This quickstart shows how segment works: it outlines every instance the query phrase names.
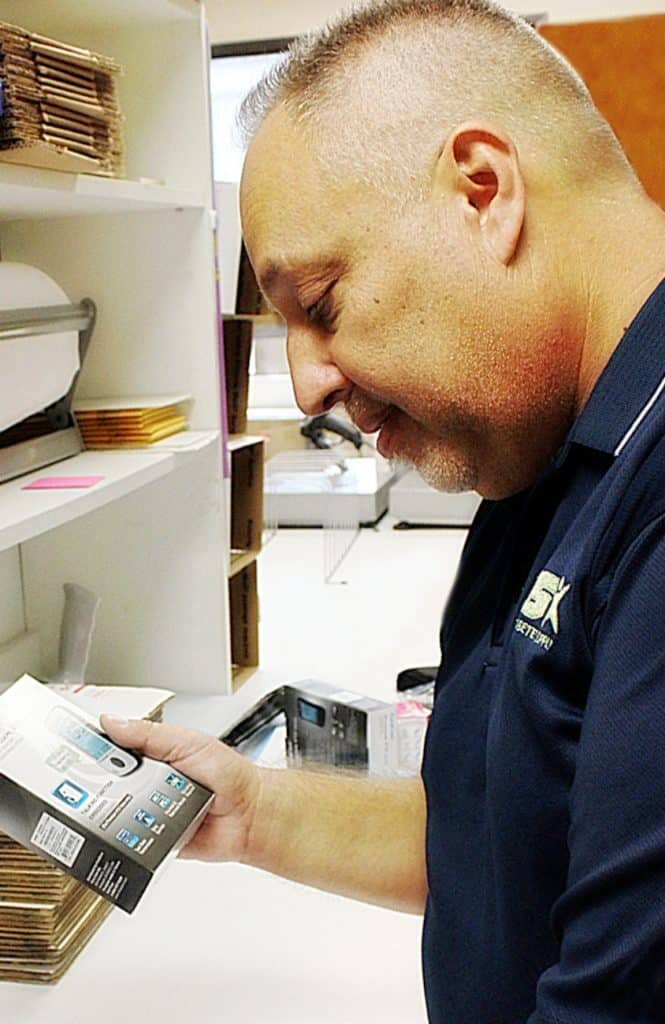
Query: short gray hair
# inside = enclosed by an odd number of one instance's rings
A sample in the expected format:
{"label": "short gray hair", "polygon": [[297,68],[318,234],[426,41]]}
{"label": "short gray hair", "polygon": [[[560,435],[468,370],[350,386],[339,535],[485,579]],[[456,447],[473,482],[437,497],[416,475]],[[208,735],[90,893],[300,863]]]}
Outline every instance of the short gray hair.
{"label": "short gray hair", "polygon": [[[495,116],[510,130],[518,129],[525,148],[553,149],[582,181],[595,155],[604,169],[619,163],[624,171],[628,165],[618,142],[594,106],[585,84],[573,69],[524,19],[489,0],[377,0],[349,9],[320,30],[295,40],[281,61],[272,68],[242,102],[237,121],[243,140],[249,143],[269,114],[282,104],[296,123],[313,128],[321,139],[333,125],[336,158],[345,153],[346,163],[375,182],[399,179],[401,189],[421,178],[423,158],[435,156],[426,149],[426,135],[431,136],[433,119],[445,125],[448,115],[463,108],[464,116]],[[347,109],[362,72],[363,58],[383,48],[390,55],[399,77],[374,69],[374,80],[369,91],[373,102],[356,102],[357,117],[368,136],[358,142],[358,124],[344,124],[337,111]],[[577,133],[567,154],[560,145],[571,111],[577,122]],[[420,110],[414,109],[414,91],[406,86],[417,86]],[[366,162],[371,143],[373,168]],[[486,50],[479,50],[479,38],[486,42]],[[454,36],[454,48],[445,42]]]}
{"label": "short gray hair", "polygon": [[318,96],[343,61],[373,40],[394,29],[417,23],[423,24],[473,22],[497,28],[513,38],[528,39],[557,64],[568,87],[586,95],[586,89],[577,75],[530,26],[526,21],[489,0],[380,0],[373,3],[353,6],[325,25],[321,30],[300,36],[292,42],[282,60],[273,66],[245,98],[239,110],[238,124],[245,141],[250,141],[269,112],[282,101],[292,106],[295,98],[301,100],[301,109]]}

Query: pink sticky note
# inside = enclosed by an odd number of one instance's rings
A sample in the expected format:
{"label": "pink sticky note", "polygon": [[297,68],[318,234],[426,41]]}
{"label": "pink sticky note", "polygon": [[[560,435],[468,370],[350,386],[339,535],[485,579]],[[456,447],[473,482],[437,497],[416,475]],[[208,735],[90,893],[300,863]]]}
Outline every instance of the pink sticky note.
{"label": "pink sticky note", "polygon": [[38,490],[80,488],[88,488],[98,483],[104,479],[104,476],[94,476],[48,476],[39,478],[21,488],[25,490],[38,489]]}

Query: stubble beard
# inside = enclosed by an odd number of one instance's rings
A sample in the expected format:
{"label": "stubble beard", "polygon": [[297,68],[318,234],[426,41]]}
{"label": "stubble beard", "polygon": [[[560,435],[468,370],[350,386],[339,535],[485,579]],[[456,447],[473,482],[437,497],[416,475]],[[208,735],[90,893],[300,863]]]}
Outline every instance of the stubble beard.
{"label": "stubble beard", "polygon": [[[451,493],[459,493],[475,489],[478,479],[478,473],[474,464],[460,453],[455,452],[451,445],[402,411],[395,451],[389,462],[397,468],[411,467],[417,470],[426,482],[436,490]],[[378,399],[374,399],[356,388],[345,404],[346,411],[353,421],[368,417],[390,407]]]}
{"label": "stubble beard", "polygon": [[474,490],[477,484],[477,473],[474,467],[460,457],[455,457],[445,442],[425,441],[417,451],[407,451],[405,446],[397,445],[391,464],[397,467],[411,467],[417,470],[427,484],[439,491],[450,493],[458,493]]}

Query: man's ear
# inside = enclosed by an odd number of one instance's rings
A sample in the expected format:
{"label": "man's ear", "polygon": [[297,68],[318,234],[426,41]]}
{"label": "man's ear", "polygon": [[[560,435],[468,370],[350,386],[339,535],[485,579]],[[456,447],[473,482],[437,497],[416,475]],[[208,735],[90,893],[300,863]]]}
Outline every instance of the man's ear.
{"label": "man's ear", "polygon": [[448,138],[439,158],[435,174],[435,185],[455,194],[465,203],[467,212],[477,224],[482,242],[491,255],[504,265],[508,265],[514,257],[524,222],[525,212],[524,183],[515,146],[507,135],[496,126],[481,122],[469,122],[456,127]]}

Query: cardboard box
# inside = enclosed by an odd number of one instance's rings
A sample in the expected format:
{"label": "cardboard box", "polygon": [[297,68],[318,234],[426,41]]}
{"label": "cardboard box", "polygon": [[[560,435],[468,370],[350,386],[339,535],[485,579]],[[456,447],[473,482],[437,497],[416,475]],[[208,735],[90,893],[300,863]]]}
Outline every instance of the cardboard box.
{"label": "cardboard box", "polygon": [[228,445],[231,458],[231,538],[232,560],[234,552],[247,552],[258,553],[261,547],[263,523],[263,438],[245,437],[236,439],[231,438]]}
{"label": "cardboard box", "polygon": [[64,870],[110,902],[132,913],[153,876],[194,834],[214,797],[212,793],[170,766],[116,747],[100,730],[95,718],[59,694],[26,675],[0,697],[0,829],[31,851]]}
{"label": "cardboard box", "polygon": [[230,435],[245,433],[247,429],[247,414],[249,383],[249,365],[252,342],[252,326],[251,321],[225,320],[223,327],[228,431]]}
{"label": "cardboard box", "polygon": [[231,650],[234,680],[234,684],[238,686],[243,670],[257,666],[259,657],[258,644],[258,603],[256,562],[254,561],[229,579]]}

